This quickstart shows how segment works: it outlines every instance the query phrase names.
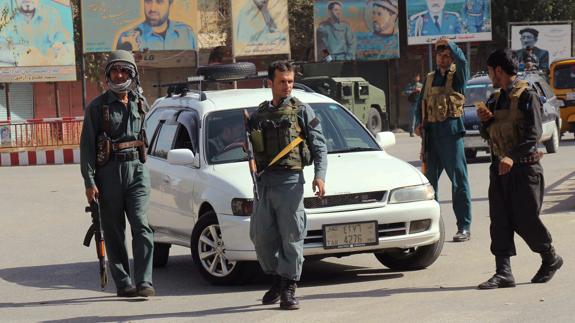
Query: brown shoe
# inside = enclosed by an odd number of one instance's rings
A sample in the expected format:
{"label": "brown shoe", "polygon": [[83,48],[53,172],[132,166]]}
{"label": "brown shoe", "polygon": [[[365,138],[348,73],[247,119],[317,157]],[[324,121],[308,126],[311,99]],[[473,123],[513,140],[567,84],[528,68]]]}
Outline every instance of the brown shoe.
{"label": "brown shoe", "polygon": [[139,284],[138,283],[137,291],[137,295],[140,296],[144,297],[155,296],[155,290],[150,282],[144,282]]}
{"label": "brown shoe", "polygon": [[138,296],[136,288],[130,285],[126,287],[120,288],[117,289],[117,296],[120,297],[134,297]]}

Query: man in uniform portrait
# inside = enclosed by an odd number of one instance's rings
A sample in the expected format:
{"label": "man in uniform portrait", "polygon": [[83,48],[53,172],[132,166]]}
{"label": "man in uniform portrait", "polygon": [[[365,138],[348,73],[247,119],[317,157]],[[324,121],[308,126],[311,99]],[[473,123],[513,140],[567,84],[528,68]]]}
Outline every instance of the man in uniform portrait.
{"label": "man in uniform portrait", "polygon": [[489,15],[489,0],[466,0],[462,8],[461,12],[461,16],[463,24],[466,28],[467,32],[472,33],[484,32],[486,20]]}
{"label": "man in uniform portrait", "polygon": [[446,0],[427,0],[427,4],[428,10],[412,15],[409,19],[409,37],[422,36],[461,34],[463,29],[459,14],[455,12],[449,12],[444,10]]}
{"label": "man in uniform portrait", "polygon": [[135,27],[121,33],[116,44],[116,49],[122,49],[130,51],[137,51],[146,49],[153,50],[195,50],[197,47],[197,42],[195,34],[192,27],[182,22],[174,21],[169,18],[170,10],[174,0],[143,0],[144,8],[145,20]]}
{"label": "man in uniform portrait", "polygon": [[328,13],[329,17],[325,20],[321,22],[316,31],[317,37],[317,48],[319,52],[326,47],[334,60],[352,60],[355,58],[356,40],[350,24],[341,20],[343,6],[340,1],[332,1],[328,3]]}
{"label": "man in uniform portrait", "polygon": [[15,9],[13,18],[7,21],[0,35],[0,66],[40,66],[67,65],[74,64],[74,46],[72,34],[72,26],[66,27],[57,9],[51,6],[49,2],[39,5],[39,0],[15,0]]}
{"label": "man in uniform portrait", "polygon": [[548,51],[535,46],[538,40],[539,33],[536,29],[529,27],[519,30],[522,48],[516,51],[517,60],[521,63],[526,63],[529,55],[534,55],[537,59],[538,67],[543,70],[549,70],[549,53]]}
{"label": "man in uniform portrait", "polygon": [[288,8],[281,8],[282,2],[278,1],[273,1],[271,5],[269,0],[247,0],[245,4],[240,11],[236,25],[235,36],[236,41],[244,43],[264,43],[287,42],[287,34],[281,30],[281,27],[288,23],[281,24],[278,17],[281,12]]}

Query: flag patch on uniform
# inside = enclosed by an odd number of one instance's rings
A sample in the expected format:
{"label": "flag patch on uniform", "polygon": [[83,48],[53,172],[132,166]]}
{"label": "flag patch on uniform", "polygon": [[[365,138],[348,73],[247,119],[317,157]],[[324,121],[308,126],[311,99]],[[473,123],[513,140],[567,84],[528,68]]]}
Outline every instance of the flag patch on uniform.
{"label": "flag patch on uniform", "polygon": [[320,122],[318,118],[316,116],[309,124],[309,126],[313,127],[311,128],[316,128],[319,124]]}

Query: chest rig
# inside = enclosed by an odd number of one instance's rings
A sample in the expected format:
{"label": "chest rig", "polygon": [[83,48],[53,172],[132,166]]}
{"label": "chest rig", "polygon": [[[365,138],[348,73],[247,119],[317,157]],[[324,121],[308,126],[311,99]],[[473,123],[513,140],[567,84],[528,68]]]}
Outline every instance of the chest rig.
{"label": "chest rig", "polygon": [[432,72],[427,75],[426,84],[423,95],[426,122],[432,123],[445,121],[448,118],[458,118],[462,116],[465,97],[461,93],[457,92],[453,89],[453,80],[456,69],[456,65],[452,64],[449,69],[445,86],[432,86],[435,72]]}
{"label": "chest rig", "polygon": [[[509,93],[509,97],[510,105],[508,109],[494,109],[494,118],[488,129],[490,140],[491,148],[494,154],[499,157],[503,157],[508,156],[512,148],[518,144],[523,132],[523,126],[524,114],[518,107],[520,95],[530,87],[527,81],[517,81]],[[498,106],[498,102],[502,93],[498,92],[494,94],[495,108]]]}
{"label": "chest rig", "polygon": [[[301,113],[304,106],[300,101],[293,97],[285,100],[279,107],[271,107],[268,101],[262,102],[252,117],[251,122],[252,127],[250,136],[253,144],[255,158],[258,170],[261,171],[267,168],[272,169],[279,169],[302,170],[304,166],[311,164],[311,154],[305,139],[305,135],[300,125],[297,114]],[[280,153],[285,148],[300,140],[302,141],[291,149],[282,157],[270,165],[270,164]]]}

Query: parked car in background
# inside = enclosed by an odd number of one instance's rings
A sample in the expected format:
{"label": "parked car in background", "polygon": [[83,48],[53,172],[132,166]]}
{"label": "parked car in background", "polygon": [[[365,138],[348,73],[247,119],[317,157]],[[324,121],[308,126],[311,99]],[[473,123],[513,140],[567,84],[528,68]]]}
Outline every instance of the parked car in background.
{"label": "parked car in background", "polygon": [[[471,78],[467,83],[465,93],[466,100],[464,108],[464,122],[466,133],[464,139],[465,154],[467,159],[472,159],[476,157],[478,151],[490,152],[489,144],[480,135],[480,123],[474,103],[479,101],[484,102],[490,97],[493,92],[499,90],[493,88],[492,83],[488,76],[484,73],[480,73]],[[552,89],[544,76],[537,72],[519,73],[518,78],[529,82],[532,88],[536,91],[540,98],[542,103],[542,127],[543,131],[540,141],[545,147],[547,153],[556,153],[559,147],[561,120],[559,113],[560,102],[555,95]]]}
{"label": "parked car in background", "polygon": [[[150,139],[149,156],[146,164],[150,171],[152,192],[150,201],[149,222],[155,233],[154,266],[165,266],[168,261],[170,246],[174,244],[189,247],[195,264],[204,278],[215,285],[240,282],[253,273],[252,266],[257,257],[249,235],[250,217],[253,207],[253,190],[246,155],[242,146],[245,133],[242,114],[245,108],[252,112],[259,103],[272,98],[271,89],[259,88],[196,92],[185,89],[156,100],[146,119]],[[308,229],[304,244],[304,257],[311,258],[339,257],[362,253],[373,253],[382,264],[396,270],[422,269],[430,265],[438,258],[443,246],[444,232],[439,205],[434,199],[434,191],[426,178],[413,166],[386,153],[384,147],[395,144],[395,138],[391,132],[378,133],[374,136],[350,111],[332,99],[311,91],[293,90],[294,96],[312,106],[321,123],[328,147],[328,167],[326,179],[326,196],[321,199],[315,197],[310,184],[313,178],[313,167],[307,167],[304,172],[306,180],[304,199]],[[225,148],[218,150],[211,143],[226,131]]]}
{"label": "parked car in background", "polygon": [[550,67],[550,84],[553,89],[555,94],[560,101],[560,112],[562,123],[562,125],[560,130],[562,135],[567,132],[572,132],[575,136],[575,57],[574,57],[554,61]]}

